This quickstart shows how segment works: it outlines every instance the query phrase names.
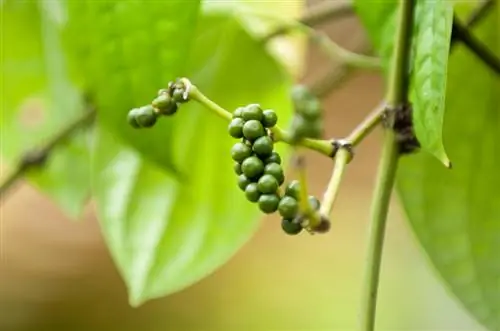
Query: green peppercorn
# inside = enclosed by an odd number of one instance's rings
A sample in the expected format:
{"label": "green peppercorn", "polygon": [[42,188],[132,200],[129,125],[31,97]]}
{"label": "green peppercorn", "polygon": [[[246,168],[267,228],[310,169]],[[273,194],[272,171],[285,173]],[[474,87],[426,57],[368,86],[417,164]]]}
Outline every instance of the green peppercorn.
{"label": "green peppercorn", "polygon": [[253,120],[262,121],[263,116],[263,112],[259,105],[257,104],[250,104],[245,107],[242,112],[242,116],[245,121]]}
{"label": "green peppercorn", "polygon": [[243,136],[243,126],[245,123],[243,119],[239,118],[234,118],[230,123],[228,127],[228,131],[230,135],[234,138],[242,138]]}
{"label": "green peppercorn", "polygon": [[268,174],[273,176],[277,181],[279,185],[283,184],[285,178],[284,174],[283,169],[278,163],[270,163],[266,165],[265,164],[264,173],[264,174]]}
{"label": "green peppercorn", "polygon": [[295,235],[299,234],[302,230],[303,229],[300,223],[297,223],[295,222],[291,219],[282,219],[281,224],[282,230],[287,234],[291,235]]}
{"label": "green peppercorn", "polygon": [[261,158],[265,158],[271,155],[273,151],[273,146],[274,144],[272,140],[269,136],[263,136],[255,140],[252,147],[254,152]]}
{"label": "green peppercorn", "polygon": [[304,102],[296,111],[300,114],[307,119],[311,120],[315,120],[321,117],[322,113],[322,109],[320,101],[317,99],[313,99],[306,102]]}
{"label": "green peppercorn", "polygon": [[285,195],[288,196],[295,198],[297,200],[301,199],[300,198],[300,184],[298,180],[294,180],[288,184],[285,191]]}
{"label": "green peppercorn", "polygon": [[265,134],[265,130],[261,123],[262,122],[260,122],[256,120],[249,120],[247,121],[246,121],[243,127],[243,134],[245,138],[251,141],[253,141],[260,137],[264,136]]}
{"label": "green peppercorn", "polygon": [[235,161],[233,168],[234,168],[234,172],[238,175],[241,175],[242,174],[241,165],[240,163],[236,162]]}
{"label": "green peppercorn", "polygon": [[164,115],[173,115],[177,110],[177,105],[173,99],[167,94],[160,94],[158,97],[153,100],[152,105],[154,108],[158,109],[159,112]]}
{"label": "green peppercorn", "polygon": [[320,201],[315,197],[311,195],[311,196],[308,197],[308,200],[310,205],[313,210],[319,210],[320,206]]}
{"label": "green peppercorn", "polygon": [[251,183],[247,185],[245,191],[246,198],[251,202],[257,202],[259,199],[261,195],[261,194],[259,191],[256,183]]}
{"label": "green peppercorn", "polygon": [[263,111],[263,116],[262,123],[266,128],[270,128],[274,127],[277,123],[278,119],[277,115],[275,111],[270,109],[268,109]]}
{"label": "green peppercorn", "polygon": [[140,111],[139,108],[135,108],[131,110],[130,110],[127,116],[127,120],[129,124],[130,125],[134,128],[140,128],[140,126],[137,121],[137,116]]}
{"label": "green peppercorn", "polygon": [[245,159],[242,163],[241,168],[244,175],[249,178],[256,178],[260,176],[263,172],[264,170],[264,165],[263,163],[258,157],[254,156],[250,156]]}
{"label": "green peppercorn", "polygon": [[244,161],[246,159],[251,156],[252,152],[251,148],[247,145],[245,143],[239,142],[235,144],[234,144],[231,150],[231,155],[233,160],[240,163]]}
{"label": "green peppercorn", "polygon": [[244,109],[243,107],[239,107],[235,110],[234,111],[232,116],[233,120],[235,118],[242,118],[243,109]]}
{"label": "green peppercorn", "polygon": [[251,180],[246,177],[246,176],[242,174],[238,178],[238,185],[241,190],[245,191],[247,186],[251,183]]}
{"label": "green peppercorn", "polygon": [[265,159],[264,162],[266,164],[274,163],[281,164],[282,161],[280,156],[277,152],[273,152],[270,156]]}
{"label": "green peppercorn", "polygon": [[278,207],[278,210],[281,216],[288,219],[292,219],[296,217],[299,210],[299,205],[298,201],[294,198],[289,196],[284,196],[281,200]]}
{"label": "green peppercorn", "polygon": [[296,114],[293,119],[290,127],[291,137],[293,141],[297,141],[304,138],[317,138],[321,137],[323,128],[321,119],[311,121],[307,119],[300,115]]}
{"label": "green peppercorn", "polygon": [[265,194],[261,195],[258,201],[259,207],[261,211],[267,214],[269,214],[273,213],[277,210],[280,200],[280,199],[277,194]]}
{"label": "green peppercorn", "polygon": [[167,94],[167,95],[169,94],[169,90],[167,89],[160,89],[157,94],[159,96],[164,95],[162,94]]}
{"label": "green peppercorn", "polygon": [[266,174],[259,178],[257,185],[259,190],[259,191],[265,194],[277,193],[276,192],[279,186],[278,182],[274,176]]}
{"label": "green peppercorn", "polygon": [[142,127],[147,128],[151,127],[155,124],[157,119],[157,115],[154,110],[154,109],[151,105],[147,105],[142,107],[137,111],[136,120],[139,126]]}
{"label": "green peppercorn", "polygon": [[176,102],[179,103],[184,103],[188,101],[188,99],[185,99],[184,96],[184,90],[180,88],[175,88],[173,91],[172,95],[172,99]]}

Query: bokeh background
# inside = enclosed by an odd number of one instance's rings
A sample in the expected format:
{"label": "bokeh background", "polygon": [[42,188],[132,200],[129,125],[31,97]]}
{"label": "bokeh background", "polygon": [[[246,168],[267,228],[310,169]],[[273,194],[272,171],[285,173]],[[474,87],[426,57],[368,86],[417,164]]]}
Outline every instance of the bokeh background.
{"label": "bokeh background", "polygon": [[[67,219],[53,203],[24,182],[1,206],[0,225],[1,262],[0,267],[0,331],[99,331],[270,330],[355,330],[360,297],[370,199],[379,153],[380,132],[376,132],[357,149],[355,160],[350,164],[333,217],[332,231],[328,235],[288,237],[281,232],[278,217],[265,217],[257,234],[225,265],[216,272],[192,287],[163,299],[152,301],[139,308],[129,308],[124,282],[120,278],[105,246],[91,204],[79,222]],[[398,201],[394,195],[389,220],[380,289],[377,330],[481,331],[481,327],[475,323],[441,284],[411,232]],[[324,98],[326,136],[344,137],[382,98],[383,83],[379,75],[355,73],[350,79]],[[347,48],[353,48],[363,35],[357,19],[352,18],[319,27]],[[331,172],[333,164],[319,155],[307,153],[308,174],[313,194],[321,196]],[[308,83],[317,80],[331,64],[312,46],[307,55],[307,73],[302,80]]]}

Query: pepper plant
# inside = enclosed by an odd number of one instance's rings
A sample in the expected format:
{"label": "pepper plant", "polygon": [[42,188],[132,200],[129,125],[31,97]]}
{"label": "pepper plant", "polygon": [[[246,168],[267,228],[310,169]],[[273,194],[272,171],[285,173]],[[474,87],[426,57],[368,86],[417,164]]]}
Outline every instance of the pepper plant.
{"label": "pepper plant", "polygon": [[[356,148],[377,126],[383,127],[384,135],[371,211],[363,296],[360,301],[359,330],[374,330],[377,294],[389,200],[395,186],[413,232],[446,286],[476,319],[490,330],[500,330],[500,194],[499,157],[500,65],[500,6],[497,1],[407,0],[332,2],[310,9],[299,19],[275,16],[245,2],[177,1],[27,1],[7,0],[0,3],[2,10],[2,154],[10,165],[1,184],[2,203],[19,178],[25,177],[54,200],[70,215],[77,218],[88,199],[95,200],[102,231],[110,251],[128,287],[131,306],[181,290],[197,282],[227,261],[253,235],[262,213],[279,213],[284,235],[324,235],[342,221],[331,215],[344,173],[356,158]],[[322,127],[321,86],[298,85],[294,74],[271,45],[274,39],[297,32],[305,35],[341,67],[330,76],[329,89],[354,70],[379,70],[385,79],[385,97],[347,137],[324,137]],[[368,56],[344,49],[313,27],[318,23],[337,20],[357,14],[375,51]],[[309,195],[302,152],[305,148],[324,154],[324,162],[334,163],[323,197]],[[21,117],[32,102],[44,109],[45,119],[27,131]]]}

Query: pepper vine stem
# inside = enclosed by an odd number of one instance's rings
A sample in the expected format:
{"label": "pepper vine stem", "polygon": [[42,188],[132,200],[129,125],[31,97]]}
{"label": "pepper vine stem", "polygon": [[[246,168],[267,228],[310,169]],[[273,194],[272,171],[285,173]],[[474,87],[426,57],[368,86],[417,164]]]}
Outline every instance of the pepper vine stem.
{"label": "pepper vine stem", "polygon": [[391,195],[394,184],[399,156],[399,150],[394,130],[394,110],[408,104],[409,70],[413,23],[414,19],[415,0],[399,0],[399,17],[397,31],[395,38],[395,47],[393,53],[393,61],[389,79],[389,84],[386,97],[388,111],[385,120],[386,126],[382,153],[372,203],[370,221],[369,237],[363,283],[365,287],[362,292],[360,318],[360,331],[374,331],[377,301],[379,281],[386,224]]}
{"label": "pepper vine stem", "polygon": [[16,167],[12,169],[10,173],[3,178],[0,184],[0,198],[3,199],[5,195],[13,186],[21,178],[30,170],[39,167],[43,166],[53,149],[65,141],[79,129],[88,125],[93,122],[96,113],[94,108],[89,107],[82,115],[69,123],[43,144],[25,153],[20,159]]}

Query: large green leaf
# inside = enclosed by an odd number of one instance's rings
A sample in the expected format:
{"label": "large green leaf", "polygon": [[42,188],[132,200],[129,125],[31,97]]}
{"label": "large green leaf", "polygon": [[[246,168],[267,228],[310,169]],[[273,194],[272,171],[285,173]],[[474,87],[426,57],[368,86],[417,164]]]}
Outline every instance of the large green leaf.
{"label": "large green leaf", "polygon": [[102,1],[66,1],[68,15],[65,33],[68,49],[71,50],[74,76],[85,90],[96,100],[99,120],[109,129],[119,134],[121,138],[140,151],[143,155],[166,169],[175,170],[175,166],[172,162],[172,126],[170,122],[163,121],[150,130],[135,130],[126,122],[126,115],[130,109],[149,103],[154,99],[159,88],[166,87],[167,83],[178,76],[184,76],[189,53],[190,42],[195,29],[200,1],[150,1],[146,3],[138,0],[104,0]]}
{"label": "large green leaf", "polygon": [[[398,187],[403,204],[415,233],[430,259],[452,292],[477,319],[491,330],[500,330],[500,261],[498,253],[500,246],[500,177],[497,172],[500,167],[500,79],[477,59],[472,53],[461,45],[457,45],[450,58],[447,94],[448,98],[444,129],[444,136],[450,155],[454,161],[454,169],[446,170],[425,153],[402,158],[399,173]],[[495,9],[474,31],[475,35],[500,55],[500,10]]]}
{"label": "large green leaf", "polygon": [[[444,0],[435,1],[417,0],[415,23],[413,30],[413,41],[411,87],[411,100],[413,104],[413,118],[416,135],[423,149],[433,155],[446,165],[451,166],[442,143],[442,132],[445,103],[446,80],[447,66],[453,14],[453,2]],[[357,12],[362,20],[375,47],[382,58],[387,74],[394,45],[394,35],[396,31],[398,2],[397,0],[375,2],[367,0],[356,0],[356,6]]]}
{"label": "large green leaf", "polygon": [[[125,146],[103,127],[97,143],[93,181],[100,220],[107,243],[129,289],[130,303],[137,305],[147,300],[180,290],[204,277],[226,261],[248,240],[258,226],[259,212],[257,206],[249,203],[237,186],[229,149],[236,142],[228,135],[226,122],[198,105],[189,103],[184,105],[174,117],[161,119],[172,127],[173,157],[187,177],[184,181],[176,180],[170,174]],[[200,24],[191,54],[190,77],[198,87],[222,106],[232,109],[245,104],[258,102],[267,107],[276,109],[280,116],[280,122],[286,123],[292,110],[288,95],[290,83],[278,65],[244,29],[235,16],[207,14]]]}
{"label": "large green leaf", "polygon": [[[78,93],[69,83],[65,67],[64,57],[59,44],[59,36],[56,28],[46,16],[46,11],[40,10],[37,1],[7,1],[2,9],[2,35],[3,39],[2,64],[2,89],[5,93],[1,101],[2,117],[2,135],[6,138],[2,142],[2,155],[12,163],[28,150],[38,146],[81,113],[82,107]],[[52,197],[70,216],[77,217],[89,195],[90,159],[87,137],[83,134],[77,134],[52,151],[46,165],[41,169],[31,171],[28,176],[32,183]]]}

